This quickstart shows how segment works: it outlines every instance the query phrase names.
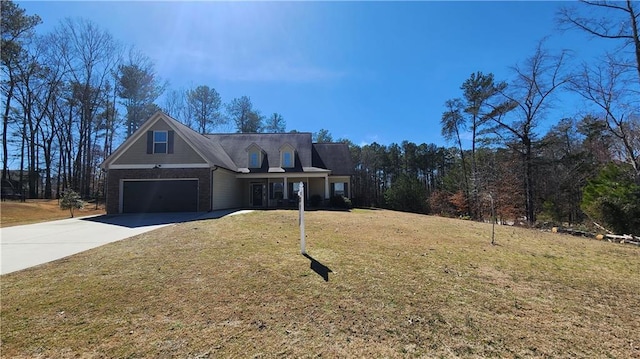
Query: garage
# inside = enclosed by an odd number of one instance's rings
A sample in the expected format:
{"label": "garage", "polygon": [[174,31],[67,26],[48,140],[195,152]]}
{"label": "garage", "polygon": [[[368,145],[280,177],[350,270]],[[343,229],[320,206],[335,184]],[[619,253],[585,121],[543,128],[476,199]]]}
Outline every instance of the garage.
{"label": "garage", "polygon": [[198,212],[198,179],[172,179],[170,180],[124,180],[122,183],[122,213],[128,213],[170,212]]}

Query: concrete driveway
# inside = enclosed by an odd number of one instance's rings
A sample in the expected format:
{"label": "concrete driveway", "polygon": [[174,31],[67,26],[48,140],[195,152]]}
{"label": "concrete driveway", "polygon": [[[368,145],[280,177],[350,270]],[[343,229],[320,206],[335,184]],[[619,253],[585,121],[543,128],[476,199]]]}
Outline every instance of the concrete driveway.
{"label": "concrete driveway", "polygon": [[106,244],[120,240],[176,223],[215,218],[233,214],[243,213],[246,211],[233,211],[218,211],[207,213],[167,213],[145,214],[106,215],[76,218],[46,222],[35,224],[10,227],[0,229],[0,274],[6,274],[62,258]]}

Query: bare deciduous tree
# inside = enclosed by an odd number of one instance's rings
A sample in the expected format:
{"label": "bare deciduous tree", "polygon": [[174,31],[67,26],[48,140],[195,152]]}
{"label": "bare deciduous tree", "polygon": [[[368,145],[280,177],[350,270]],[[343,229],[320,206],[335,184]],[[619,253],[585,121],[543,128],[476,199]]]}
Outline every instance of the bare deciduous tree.
{"label": "bare deciduous tree", "polygon": [[[640,14],[638,10],[638,3],[630,0],[622,1],[592,1],[582,0],[579,2],[585,6],[578,7],[574,6],[560,8],[558,15],[558,19],[561,25],[565,28],[577,28],[595,37],[620,41],[623,49],[631,46],[633,53],[633,60],[627,62],[629,65],[635,67],[638,75],[638,81],[640,81],[640,40],[638,28],[638,17]],[[593,13],[588,11],[593,9]]]}
{"label": "bare deciduous tree", "polygon": [[608,59],[594,66],[583,65],[582,70],[571,81],[571,89],[596,106],[601,113],[607,128],[617,141],[618,158],[632,165],[636,173],[636,177],[640,179],[640,117],[640,102],[638,98],[637,88],[629,78],[627,70],[609,55]]}
{"label": "bare deciduous tree", "polygon": [[36,15],[26,15],[25,10],[21,8],[10,0],[2,1],[1,22],[1,67],[4,74],[2,81],[2,90],[4,97],[4,106],[2,136],[3,160],[2,181],[8,178],[8,138],[7,134],[10,120],[11,102],[14,96],[15,87],[17,86],[16,71],[17,61],[25,56],[24,42],[32,37],[34,28],[41,23],[40,17]]}
{"label": "bare deciduous tree", "polygon": [[192,127],[191,122],[191,117],[188,111],[188,107],[186,104],[186,91],[179,89],[174,89],[167,92],[164,97],[164,101],[162,106],[162,110],[168,115],[172,117],[181,122],[189,127]]}
{"label": "bare deciduous tree", "polygon": [[638,100],[640,93],[640,37],[638,27],[638,18],[640,14],[637,2],[627,0],[623,2],[615,1],[581,1],[582,6],[563,7],[559,13],[560,24],[567,28],[576,28],[594,37],[616,41],[621,45],[614,53],[607,53],[594,65],[583,65],[581,71],[575,75],[571,88],[596,107],[598,112],[601,112],[609,131],[617,141],[620,158],[632,165],[636,173],[636,181],[640,183],[640,104]]}
{"label": "bare deciduous tree", "polygon": [[[95,139],[100,128],[96,124],[98,112],[103,109],[109,96],[106,91],[109,77],[114,72],[117,65],[119,46],[109,32],[101,29],[95,24],[89,21],[80,19],[76,20],[66,19],[59,24],[52,34],[51,43],[58,55],[64,62],[68,70],[65,82],[69,84],[69,104],[77,107],[78,121],[74,120],[74,110],[70,108],[68,120],[76,123],[65,128],[76,133],[75,143],[69,145],[68,148],[77,150],[73,158],[71,186],[83,196],[87,197],[91,195],[91,186],[95,185],[94,178],[95,168],[91,165],[95,163],[94,154]],[[70,141],[73,136],[70,132],[65,138]]]}
{"label": "bare deciduous tree", "polygon": [[560,87],[567,83],[569,78],[564,72],[567,55],[563,52],[558,55],[553,55],[544,49],[542,41],[537,47],[535,53],[524,62],[523,66],[518,66],[514,68],[516,76],[507,90],[500,91],[508,101],[497,106],[487,118],[494,123],[494,131],[504,142],[509,147],[521,155],[523,166],[523,183],[527,221],[531,224],[535,223],[536,217],[534,188],[534,160],[533,151],[536,138],[536,129],[540,122],[546,116],[546,110],[552,105],[552,97]]}

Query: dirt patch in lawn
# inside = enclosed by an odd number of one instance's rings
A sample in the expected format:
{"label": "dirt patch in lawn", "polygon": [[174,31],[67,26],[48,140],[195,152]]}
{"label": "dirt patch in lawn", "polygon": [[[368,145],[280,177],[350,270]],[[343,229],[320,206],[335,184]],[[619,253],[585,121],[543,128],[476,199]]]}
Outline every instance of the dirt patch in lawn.
{"label": "dirt patch in lawn", "polygon": [[357,210],[350,212],[310,212],[306,214],[308,258],[299,254],[298,214],[294,211],[269,211],[175,225],[102,247],[66,259],[2,276],[1,341],[3,357],[244,357],[597,357],[638,358],[640,351],[638,309],[640,305],[640,252],[639,248],[509,227],[496,227],[497,246],[490,246],[491,226],[479,223],[387,211]]}

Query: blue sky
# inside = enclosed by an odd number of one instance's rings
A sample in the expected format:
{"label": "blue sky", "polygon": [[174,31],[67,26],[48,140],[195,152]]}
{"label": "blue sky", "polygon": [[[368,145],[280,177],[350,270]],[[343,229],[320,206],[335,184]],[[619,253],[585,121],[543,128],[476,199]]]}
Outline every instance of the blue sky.
{"label": "blue sky", "polygon": [[[60,2],[56,1],[38,2],[17,2],[30,13],[40,15],[44,23],[38,27],[40,32],[50,31],[65,17],[81,17],[92,21],[113,34],[114,38],[127,46],[133,45],[153,60],[159,77],[168,81],[170,89],[185,89],[201,85],[213,86],[226,102],[243,95],[251,97],[255,107],[266,115],[277,112],[283,115],[289,130],[315,132],[322,128],[329,130],[334,138],[347,138],[357,144],[376,142],[386,145],[405,141],[446,145],[440,134],[440,120],[446,100],[461,96],[460,85],[474,71],[493,72],[498,80],[511,80],[513,73],[509,68],[530,56],[541,39],[548,36],[547,47],[556,50],[565,48],[573,50],[576,63],[591,59],[602,51],[607,43],[574,31],[562,33],[557,30],[554,19],[557,9],[568,2],[206,2]],[[549,115],[549,123],[563,117],[576,115],[578,104],[561,94],[563,99]]]}

